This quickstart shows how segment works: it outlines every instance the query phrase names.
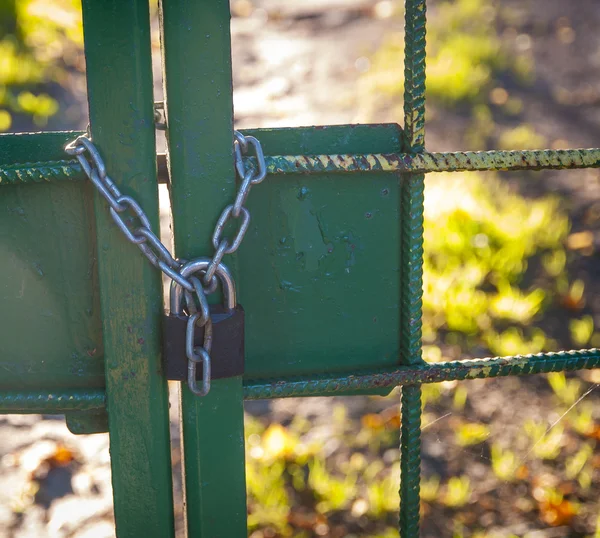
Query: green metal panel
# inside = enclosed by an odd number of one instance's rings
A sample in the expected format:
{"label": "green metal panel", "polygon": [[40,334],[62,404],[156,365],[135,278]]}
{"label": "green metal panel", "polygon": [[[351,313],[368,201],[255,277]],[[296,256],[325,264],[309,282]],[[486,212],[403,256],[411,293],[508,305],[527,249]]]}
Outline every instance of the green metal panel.
{"label": "green metal panel", "polygon": [[0,352],[0,390],[41,389],[100,387],[104,385],[103,351],[97,288],[93,211],[90,185],[79,183],[56,183],[36,186],[33,190],[23,185],[13,185],[2,189],[0,201]]}
{"label": "green metal panel", "polygon": [[[235,178],[233,159],[232,91],[228,0],[207,0],[192,2],[181,0],[162,1],[163,45],[170,173],[172,184],[171,194],[176,254],[187,259],[213,255],[211,236],[219,214],[234,196]],[[181,390],[182,430],[187,533],[190,538],[246,537],[246,492],[244,462],[243,410],[243,390],[241,376],[229,379],[213,380],[210,393],[203,398],[195,397],[183,383]],[[234,271],[234,260],[230,258],[224,261]]]}
{"label": "green metal panel", "polygon": [[[110,442],[116,530],[119,537],[174,537],[167,382],[161,374],[160,330],[162,303],[160,274],[145,259],[136,246],[126,241],[111,219],[105,201],[95,194],[98,269],[104,337],[107,399],[109,414]],[[83,12],[91,133],[111,177],[124,193],[133,196],[145,210],[154,229],[158,229],[158,191],[156,177],[149,6],[147,0],[83,0]]]}
{"label": "green metal panel", "polygon": [[[323,172],[309,175],[270,176],[252,191],[246,204],[252,215],[250,227],[238,255],[240,300],[246,311],[246,378],[291,376],[312,373],[348,371],[399,364],[399,276],[401,269],[399,233],[400,180],[396,173],[347,174],[343,175]],[[267,154],[312,154],[322,152],[342,154],[357,152],[391,152],[400,150],[401,130],[395,125],[339,126],[323,128],[281,129],[248,131],[260,140]]]}
{"label": "green metal panel", "polygon": [[[0,346],[0,390],[85,388],[104,386],[103,352],[95,257],[95,235],[92,211],[92,189],[88,184],[70,182],[45,184],[32,189],[25,185],[9,185],[2,189],[0,200]],[[54,133],[46,135],[0,135],[0,167],[4,169],[13,163],[41,159],[61,159],[65,157],[63,146],[73,133]]]}
{"label": "green metal panel", "polygon": [[18,163],[34,163],[42,161],[46,163],[50,161],[71,161],[70,157],[64,153],[64,148],[66,144],[82,133],[78,131],[64,131],[60,132],[34,133],[6,134],[0,134],[0,165],[3,169],[7,165],[12,165]]}

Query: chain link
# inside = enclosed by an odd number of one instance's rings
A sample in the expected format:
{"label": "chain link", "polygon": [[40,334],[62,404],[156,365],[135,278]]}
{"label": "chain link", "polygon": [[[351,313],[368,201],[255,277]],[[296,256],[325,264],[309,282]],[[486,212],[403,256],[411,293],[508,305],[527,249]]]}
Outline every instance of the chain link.
{"label": "chain link", "polygon": [[[206,286],[214,276],[214,272],[225,254],[232,254],[238,250],[248,229],[251,218],[250,212],[243,206],[252,186],[261,183],[266,177],[267,169],[263,151],[260,143],[254,136],[245,136],[238,131],[234,131],[234,144],[235,166],[238,175],[242,181],[234,203],[226,206],[218,219],[212,238],[212,243],[215,250],[211,263],[205,273],[202,281]],[[222,237],[225,227],[231,219],[241,219],[237,234],[231,239]],[[252,148],[258,165],[256,169],[250,168],[246,169],[243,157]]]}
{"label": "chain link", "polygon": [[[197,310],[195,302],[194,295],[186,290],[184,293],[187,305],[189,317],[187,322],[186,331],[186,355],[188,359],[188,386],[193,393],[199,396],[204,396],[209,392],[211,379],[211,367],[210,354],[212,347],[212,322],[208,303],[202,284],[198,278],[193,276],[189,278],[194,287],[195,294],[199,301],[200,310]],[[204,337],[202,346],[195,346],[194,343],[196,327],[204,327]],[[203,366],[202,387],[198,387],[196,378],[197,364],[201,362]]]}
{"label": "chain link", "polygon": [[[252,186],[262,182],[266,176],[266,163],[260,142],[254,137],[234,131],[235,168],[242,182],[234,203],[226,206],[218,219],[212,238],[215,253],[205,269],[200,270],[202,281],[193,275],[186,278],[181,272],[187,261],[175,259],[153,231],[148,217],[136,200],[122,193],[108,175],[105,164],[97,149],[88,136],[81,136],[66,146],[65,151],[77,159],[85,173],[108,204],[111,216],[128,241],[137,245],[152,265],[160,270],[184,290],[188,317],[186,329],[186,355],[188,359],[188,386],[195,395],[204,396],[210,391],[211,365],[210,356],[213,330],[208,303],[206,296],[216,291],[218,285],[216,274],[225,254],[232,254],[238,249],[249,227],[251,215],[244,205]],[[232,239],[222,237],[225,227],[231,219],[241,219],[237,233]],[[252,149],[258,165],[256,169],[246,167],[242,157]],[[204,327],[203,346],[194,346],[196,327]],[[202,386],[198,387],[196,379],[197,366],[200,362],[203,366]],[[128,218],[125,213],[129,210],[131,214]]]}

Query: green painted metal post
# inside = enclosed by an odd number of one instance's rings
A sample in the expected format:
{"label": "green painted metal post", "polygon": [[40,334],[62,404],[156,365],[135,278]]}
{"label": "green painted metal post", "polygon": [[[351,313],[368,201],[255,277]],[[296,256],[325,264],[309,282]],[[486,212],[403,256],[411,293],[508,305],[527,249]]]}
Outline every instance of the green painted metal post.
{"label": "green painted metal post", "polygon": [[[167,538],[174,535],[167,384],[161,373],[160,329],[162,305],[160,274],[146,260],[135,245],[127,242],[110,217],[107,205],[99,195],[95,194],[97,253],[105,354],[106,384],[116,528],[119,538],[148,537]],[[158,193],[156,177],[149,7],[147,0],[83,0],[83,13],[91,128],[93,140],[105,161],[109,174],[124,193],[135,197],[150,219],[153,227],[158,228]]]}
{"label": "green painted metal post", "polygon": [[[402,223],[401,232],[402,256],[406,259],[401,280],[401,297],[402,319],[401,354],[403,362],[408,365],[421,363],[421,328],[423,241],[424,174],[404,175],[403,182],[401,216]],[[412,154],[424,152],[425,116],[426,0],[405,0],[405,82],[404,105],[404,130],[406,151]],[[405,538],[415,538],[419,536],[420,503],[420,449],[421,421],[421,385],[407,385],[402,387],[401,412],[401,474],[400,497],[400,537]]]}
{"label": "green painted metal post", "polygon": [[[225,205],[233,200],[236,185],[233,158],[233,124],[229,1],[225,0],[163,0],[161,7],[165,93],[168,124],[168,145],[176,255],[187,259],[213,255],[211,237],[218,217]],[[243,424],[243,390],[241,377],[214,381],[207,397],[197,397],[182,383],[181,407],[187,530],[188,536],[196,538],[239,537],[246,535],[246,497]],[[224,261],[234,271],[233,261],[230,257]]]}

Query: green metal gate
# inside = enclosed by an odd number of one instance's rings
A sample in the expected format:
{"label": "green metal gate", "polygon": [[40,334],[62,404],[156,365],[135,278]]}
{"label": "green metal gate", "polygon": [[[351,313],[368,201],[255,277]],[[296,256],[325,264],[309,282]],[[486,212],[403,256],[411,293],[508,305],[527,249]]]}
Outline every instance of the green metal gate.
{"label": "green metal gate", "polygon": [[[406,0],[405,88],[404,125],[346,126],[248,131],[262,143],[269,176],[246,200],[252,219],[242,249],[228,260],[246,316],[245,374],[213,380],[208,396],[197,397],[183,383],[181,399],[187,533],[193,537],[246,536],[243,413],[244,399],[385,392],[402,385],[400,535],[407,538],[419,535],[419,505],[421,385],[425,383],[596,368],[600,365],[600,350],[590,350],[430,364],[421,359],[422,242],[424,173],[440,171],[562,169],[600,166],[600,150],[426,153],[424,135],[425,97],[425,0]],[[0,413],[63,413],[73,433],[109,431],[117,536],[174,536],[167,386],[161,354],[162,297],[160,275],[115,227],[103,197],[95,190],[78,160],[65,154],[65,146],[83,133],[59,132],[0,136],[0,301]],[[214,253],[211,237],[222,208],[236,197],[228,0],[163,0],[160,8],[168,150],[166,162],[174,223],[176,257],[189,260]],[[83,0],[91,138],[119,191],[140,204],[152,229],[159,229],[149,10],[147,0]],[[246,157],[243,167],[260,167],[255,157]]]}

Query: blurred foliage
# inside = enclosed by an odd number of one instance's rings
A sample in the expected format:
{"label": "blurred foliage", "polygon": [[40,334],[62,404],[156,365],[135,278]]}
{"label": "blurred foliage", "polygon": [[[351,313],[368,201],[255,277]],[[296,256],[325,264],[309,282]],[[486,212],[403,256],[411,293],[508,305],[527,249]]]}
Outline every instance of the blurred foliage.
{"label": "blurred foliage", "polygon": [[456,443],[460,446],[465,447],[480,444],[488,438],[490,434],[490,430],[486,425],[478,423],[466,423],[460,425],[455,432]]}
{"label": "blurred foliage", "polygon": [[14,115],[31,116],[36,126],[44,126],[50,117],[57,113],[59,106],[55,98],[47,93],[53,84],[67,85],[69,69],[82,69],[81,51],[83,43],[80,0],[54,0],[50,2],[43,0],[0,0],[0,132],[10,130]]}
{"label": "blurred foliage", "polygon": [[[502,131],[494,120],[494,114],[517,118],[523,115],[523,103],[519,98],[510,94],[506,86],[530,86],[535,79],[535,66],[530,46],[531,38],[526,34],[505,40],[497,30],[501,26],[511,27],[515,18],[514,9],[492,0],[456,0],[433,2],[427,30],[427,82],[428,114],[435,116],[435,106],[457,110],[470,117],[470,124],[464,137],[470,149],[484,149],[493,141],[502,148],[513,149],[539,148],[546,144],[545,138],[539,135],[531,125],[522,125]],[[404,91],[404,72],[396,67],[404,52],[404,34],[398,33],[390,36],[373,56],[368,72],[362,77],[360,100],[366,116],[377,107],[383,106],[381,96],[387,96],[396,103]]]}
{"label": "blurred foliage", "polygon": [[438,174],[428,178],[425,197],[425,234],[423,328],[424,341],[434,344],[442,330],[448,332],[446,342],[483,346],[498,355],[534,352],[551,349],[553,344],[540,329],[531,326],[551,301],[557,290],[558,284],[556,273],[548,270],[543,277],[544,287],[540,287],[539,279],[534,286],[521,288],[531,259],[542,256],[554,259],[564,257],[564,242],[569,230],[568,217],[559,210],[559,201],[551,196],[530,201],[513,192],[495,176],[472,174]]}
{"label": "blurred foliage", "polygon": [[[507,62],[494,27],[496,16],[496,9],[490,0],[458,0],[454,2],[443,2],[437,4],[438,15],[429,21],[427,33],[427,86],[428,96],[449,105],[462,101],[477,100],[483,90],[490,86],[493,73],[503,69]],[[397,69],[389,69],[404,55],[404,35],[397,34],[390,37],[372,59],[372,70],[368,76],[369,82],[379,90],[394,96],[402,93],[404,89],[404,73]]]}
{"label": "blurred foliage", "polygon": [[451,477],[448,482],[443,500],[444,504],[449,507],[456,508],[464,506],[470,501],[471,495],[471,483],[468,476],[463,476],[459,477]]}
{"label": "blurred foliage", "polygon": [[[357,435],[352,422],[348,421],[343,409],[334,412],[334,425],[320,438],[314,436],[314,431],[301,419],[296,419],[287,427],[277,424],[264,425],[256,419],[246,418],[246,460],[249,507],[248,525],[252,536],[352,536],[388,536],[395,528],[399,483],[399,455],[396,448],[399,422],[390,420],[392,415],[397,415],[397,405],[376,415],[395,433],[390,438],[385,435],[386,428],[372,427],[376,420],[366,421]],[[385,463],[379,459],[368,460],[361,451],[370,438],[381,437],[380,449],[393,450],[392,456]],[[339,457],[338,450],[330,451],[331,457],[323,453],[323,441],[340,449],[345,446],[343,457]]]}
{"label": "blurred foliage", "polygon": [[[542,197],[532,201],[509,189],[498,174],[430,174],[425,185],[424,340],[433,347],[444,344],[437,360],[445,360],[448,348],[500,355],[510,355],[555,350],[558,344],[536,325],[548,308],[560,301],[567,309],[580,310],[583,299],[582,282],[570,284],[566,270],[567,255],[564,247],[570,228],[570,222],[557,197]],[[523,102],[506,88],[526,87],[534,81],[535,74],[530,35],[515,30],[523,14],[512,5],[502,5],[492,0],[456,0],[433,2],[430,6],[427,35],[427,85],[428,109],[435,117],[439,107],[470,118],[469,124],[457,133],[456,139],[463,138],[470,149],[488,148],[491,143],[501,149],[532,149],[546,146],[548,141],[529,124],[519,123],[510,127],[501,127],[497,122],[502,118],[519,121],[524,116]],[[404,74],[396,65],[404,50],[404,34],[398,33],[390,36],[373,56],[369,69],[362,77],[360,98],[373,108],[391,106],[380,97],[387,94],[394,103],[404,92]],[[593,321],[587,317],[570,322],[571,341],[579,348],[590,342],[594,332]],[[544,268],[533,273],[531,265],[540,265]]]}

